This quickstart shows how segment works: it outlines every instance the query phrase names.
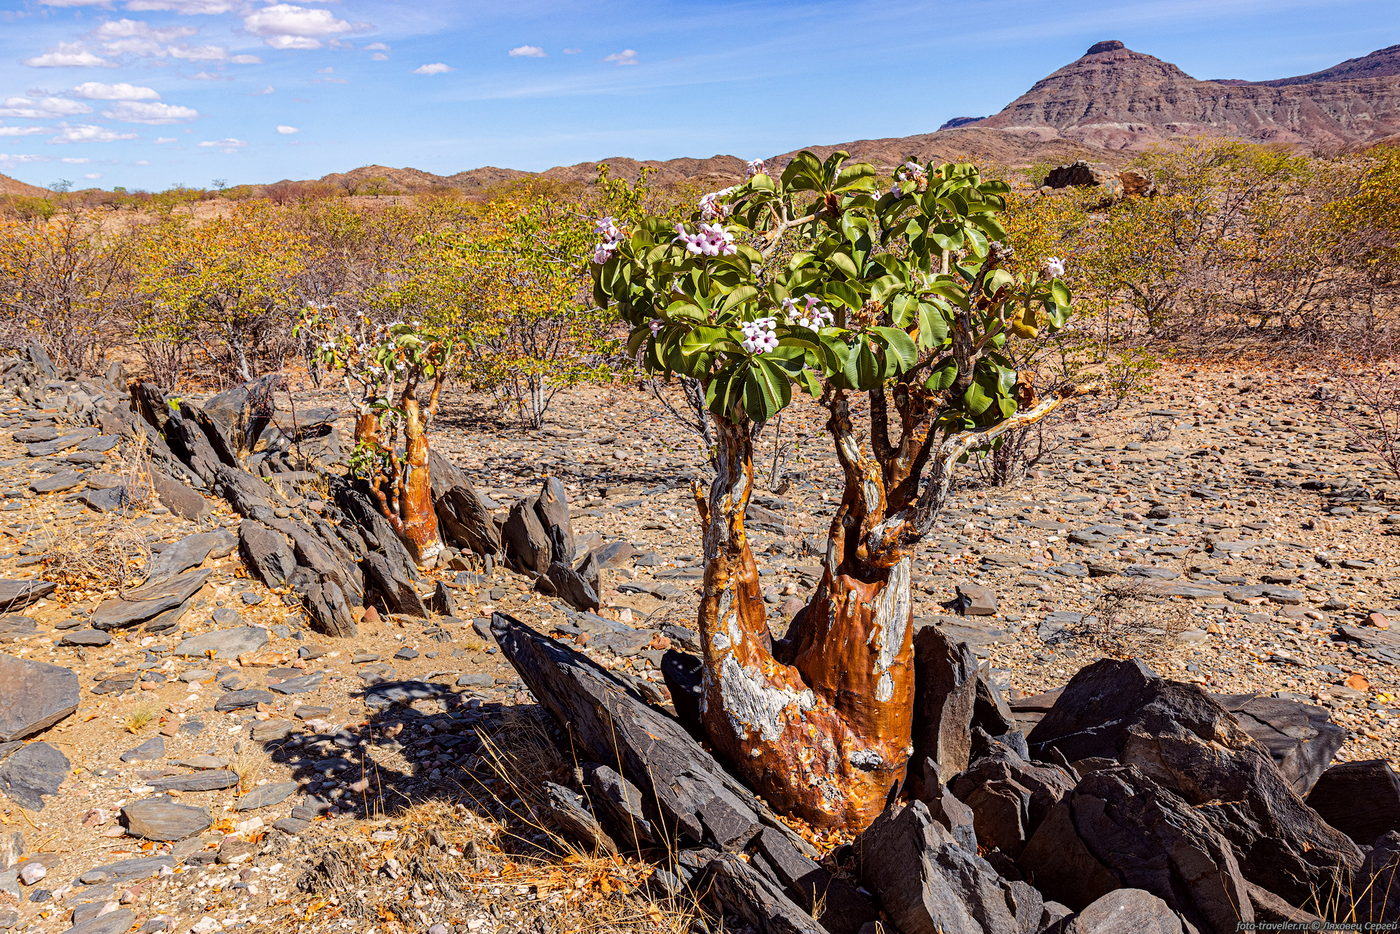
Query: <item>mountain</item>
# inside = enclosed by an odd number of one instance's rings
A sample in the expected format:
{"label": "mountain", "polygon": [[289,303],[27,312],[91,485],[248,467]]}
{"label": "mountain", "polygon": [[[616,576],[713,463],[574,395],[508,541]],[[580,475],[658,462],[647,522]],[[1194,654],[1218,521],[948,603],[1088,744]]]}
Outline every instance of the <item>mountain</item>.
{"label": "mountain", "polygon": [[26,184],[8,176],[0,175],[0,195],[5,195],[35,197],[49,194],[48,190],[39,187]]}
{"label": "mountain", "polygon": [[[838,149],[888,170],[905,160],[973,160],[1016,167],[1036,162],[1064,163],[1080,159],[1121,162],[1131,153],[1192,137],[1212,136],[1322,150],[1356,147],[1400,136],[1400,45],[1394,45],[1311,74],[1256,82],[1239,79],[1199,80],[1155,56],[1130,50],[1119,40],[1094,43],[1083,56],[1044,78],[996,114],[984,118],[955,117],[931,133],[805,147],[823,157]],[[745,178],[745,162],[734,156],[643,161],[618,156],[532,173],[489,166],[442,176],[410,168],[397,169],[375,165],[324,176],[320,182],[362,191],[371,186],[395,193],[453,187],[471,193],[531,175],[566,183],[592,181],[599,163],[607,163],[615,176],[633,179],[646,167],[657,185],[691,183],[714,190]],[[795,151],[769,158],[770,165],[783,166]]]}
{"label": "mountain", "polygon": [[1049,134],[1105,150],[1141,150],[1182,136],[1217,136],[1319,149],[1330,149],[1370,143],[1400,132],[1400,46],[1391,47],[1314,74],[1265,82],[1202,81],[1153,56],[1128,49],[1119,41],[1095,43],[1082,57],[1046,77],[999,112],[974,125],[1016,134],[1029,134],[1045,140]]}

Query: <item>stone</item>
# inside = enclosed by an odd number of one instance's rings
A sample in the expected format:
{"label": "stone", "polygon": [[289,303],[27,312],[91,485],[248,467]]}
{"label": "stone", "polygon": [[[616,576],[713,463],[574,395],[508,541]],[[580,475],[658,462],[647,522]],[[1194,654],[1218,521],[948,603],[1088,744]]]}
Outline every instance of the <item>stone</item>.
{"label": "stone", "polygon": [[705,887],[698,890],[705,891],[724,910],[740,918],[758,934],[827,934],[826,930],[805,910],[785,895],[775,883],[767,879],[736,854],[728,853],[714,859],[707,867]]}
{"label": "stone", "polygon": [[215,702],[214,709],[220,712],[229,712],[256,706],[260,704],[271,704],[275,698],[271,692],[259,689],[241,689],[226,692]]}
{"label": "stone", "polygon": [[999,747],[990,755],[979,759],[949,782],[949,790],[972,810],[977,842],[984,848],[997,848],[1014,859],[1052,807],[1074,788],[1078,778],[1066,769],[1050,764],[1029,762],[1006,747]]}
{"label": "stone", "polygon": [[1353,905],[1354,918],[1348,915],[1348,919],[1360,922],[1393,924],[1400,915],[1400,863],[1400,832],[1390,831],[1375,841],[1353,883],[1351,900],[1347,904]]}
{"label": "stone", "polygon": [[149,878],[175,868],[175,860],[169,856],[148,856],[128,859],[90,869],[80,874],[78,880],[85,885],[95,885],[126,882]]}
{"label": "stone", "polygon": [[36,634],[39,630],[36,621],[31,617],[14,614],[0,617],[0,643],[12,642],[27,636]]}
{"label": "stone", "polygon": [[285,800],[297,791],[300,787],[298,783],[293,781],[266,784],[258,786],[237,799],[234,805],[234,810],[239,812],[257,810],[278,804]]}
{"label": "stone", "polygon": [[75,712],[79,702],[78,677],[72,670],[56,665],[0,655],[0,743],[7,743],[37,734]]}
{"label": "stone", "polygon": [[131,909],[119,908],[86,919],[65,930],[61,934],[125,934],[135,922],[137,916]]}
{"label": "stone", "polygon": [[1069,794],[1051,809],[1017,858],[1029,881],[1048,897],[1080,910],[1113,891],[1125,887],[1140,888],[1160,898],[1206,934],[1226,934],[1237,930],[1236,925],[1255,921],[1245,882],[1230,846],[1196,809],[1134,768],[1117,766],[1086,775]]}
{"label": "stone", "polygon": [[159,795],[131,803],[121,809],[122,822],[130,835],[148,840],[169,842],[181,840],[202,832],[212,824],[212,817],[204,808],[178,803],[166,795]]}
{"label": "stone", "polygon": [[1125,888],[1107,893],[1055,928],[1055,934],[1182,934],[1183,929],[1180,917],[1161,899],[1141,889]]}
{"label": "stone", "polygon": [[125,762],[150,761],[163,758],[165,754],[165,737],[157,735],[122,753],[119,757],[120,761]]}
{"label": "stone", "polygon": [[109,645],[112,641],[112,636],[108,633],[100,630],[89,628],[78,628],[66,632],[60,639],[60,644],[69,646],[88,647],[99,647]]}
{"label": "stone", "polygon": [[616,854],[619,850],[581,795],[571,789],[546,780],[542,786],[542,806],[551,829],[556,830],[564,835],[566,839],[585,848],[589,853]]}
{"label": "stone", "polygon": [[154,582],[166,580],[198,566],[211,556],[217,557],[230,554],[238,541],[229,533],[223,530],[195,533],[164,547],[152,561],[148,570],[148,579]]}
{"label": "stone", "polygon": [[160,503],[172,513],[191,522],[202,522],[214,512],[212,502],[202,494],[186,483],[159,470],[151,470],[150,480],[153,491]]}
{"label": "stone", "polygon": [[33,480],[29,485],[30,491],[41,494],[65,491],[73,488],[82,483],[82,474],[76,471],[63,471]]}
{"label": "stone", "polygon": [[395,564],[386,553],[374,552],[365,557],[363,564],[367,590],[373,590],[377,601],[386,612],[424,618],[431,615],[425,602],[417,590],[419,576],[411,564]]}
{"label": "stone", "polygon": [[1368,846],[1386,833],[1400,830],[1400,777],[1385,760],[1363,760],[1336,764],[1327,769],[1312,788],[1306,800],[1307,805],[1316,810],[1327,823],[1345,833],[1359,845]]}
{"label": "stone", "polygon": [[553,551],[548,534],[539,518],[536,497],[525,497],[513,504],[502,527],[502,540],[507,556],[515,568],[541,575],[546,575],[553,557]]}
{"label": "stone", "polygon": [[175,646],[173,654],[179,657],[230,659],[255,651],[267,643],[269,635],[264,628],[256,626],[246,626],[223,630],[218,630],[187,637]]}
{"label": "stone", "polygon": [[1043,756],[1053,750],[1070,762],[1087,758],[1107,758],[1140,768],[1147,776],[1193,805],[1235,849],[1243,877],[1297,905],[1334,896],[1337,884],[1360,866],[1362,856],[1353,841],[1327,825],[1294,791],[1267,751],[1242,729],[1230,713],[1197,686],[1161,679],[1140,662],[1104,659],[1079,671],[1029,736],[1031,748]]}
{"label": "stone", "polygon": [[275,588],[285,587],[296,569],[297,563],[293,549],[286,537],[260,522],[250,519],[245,519],[240,522],[238,531],[240,556],[254,576],[268,587]]}
{"label": "stone", "polygon": [[56,590],[56,583],[39,580],[22,580],[2,579],[0,583],[0,612],[11,612],[21,609],[50,595]]}
{"label": "stone", "polygon": [[26,744],[8,743],[0,746],[0,793],[29,810],[43,810],[46,798],[57,794],[72,765],[64,754],[46,742],[31,742]]}
{"label": "stone", "polygon": [[914,762],[931,761],[940,782],[964,770],[969,764],[971,752],[971,728],[977,691],[978,661],[967,643],[950,641],[936,626],[926,626],[916,632],[914,641],[915,701],[913,720]]}
{"label": "stone", "polygon": [[548,568],[546,576],[553,588],[554,593],[575,609],[591,611],[599,609],[600,601],[598,593],[579,572],[558,561],[553,561]]}
{"label": "stone", "polygon": [[455,547],[484,556],[499,555],[502,546],[499,526],[492,518],[490,507],[468,480],[466,474],[437,450],[433,449],[428,456],[434,506],[444,540]]}
{"label": "stone", "polygon": [[212,568],[184,573],[166,581],[152,583],[128,592],[124,597],[110,599],[100,604],[93,612],[90,621],[94,628],[105,630],[124,628],[148,621],[162,614],[184,607],[205,584],[212,573]]}
{"label": "stone", "polygon": [[268,684],[268,690],[285,695],[307,693],[313,691],[320,686],[324,679],[324,674],[320,672],[314,672],[290,678]]}
{"label": "stone", "polygon": [[235,787],[239,780],[238,775],[230,770],[208,770],[189,775],[153,779],[146,783],[160,791],[197,792],[212,791]]}
{"label": "stone", "polygon": [[995,615],[998,610],[998,601],[995,591],[988,587],[963,582],[956,584],[956,606],[959,613],[965,616],[986,616]]}
{"label": "stone", "polygon": [[880,904],[902,934],[1030,934],[1038,929],[1043,899],[1029,884],[1004,880],[990,863],[959,845],[945,828],[935,821],[922,801],[888,809],[851,844],[861,879],[879,898]]}
{"label": "stone", "polygon": [[89,489],[78,493],[73,498],[99,513],[115,512],[126,508],[132,501],[130,492],[126,486],[117,486],[104,489]]}

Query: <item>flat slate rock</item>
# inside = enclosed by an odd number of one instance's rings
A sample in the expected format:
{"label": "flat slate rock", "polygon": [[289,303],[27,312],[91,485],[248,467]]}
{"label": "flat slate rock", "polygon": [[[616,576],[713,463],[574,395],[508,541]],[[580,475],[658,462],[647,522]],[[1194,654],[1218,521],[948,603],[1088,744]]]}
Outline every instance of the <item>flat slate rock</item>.
{"label": "flat slate rock", "polygon": [[321,671],[289,678],[268,684],[268,689],[281,694],[298,694],[311,692],[320,686],[324,679],[324,675]]}
{"label": "flat slate rock", "polygon": [[31,481],[29,487],[32,492],[41,493],[61,492],[74,488],[82,483],[82,475],[77,471],[70,470],[60,472]]}
{"label": "flat slate rock", "polygon": [[160,791],[201,792],[220,790],[236,786],[239,780],[238,775],[230,770],[207,770],[190,775],[177,776],[150,780],[147,784]]}
{"label": "flat slate rock", "polygon": [[148,761],[164,758],[166,747],[164,737],[157,735],[122,753],[119,757],[120,761],[125,762]]}
{"label": "flat slate rock", "polygon": [[5,579],[0,581],[0,612],[10,612],[21,609],[53,593],[56,589],[56,583],[39,580],[15,580]]}
{"label": "flat slate rock", "polygon": [[67,929],[61,934],[125,934],[135,922],[136,916],[132,910],[119,908],[84,920]]}
{"label": "flat slate rock", "polygon": [[148,856],[128,859],[90,869],[80,874],[77,880],[86,885],[91,885],[138,880],[152,877],[167,869],[174,870],[176,861],[170,856]]}
{"label": "flat slate rock", "polygon": [[259,786],[241,797],[234,804],[234,811],[252,811],[272,806],[280,803],[297,791],[300,787],[298,782],[288,781]]}
{"label": "flat slate rock", "polygon": [[271,703],[274,698],[269,691],[257,689],[241,689],[226,692],[215,702],[214,709],[220,712],[226,712],[253,707],[260,703]]}
{"label": "flat slate rock", "polygon": [[44,730],[75,712],[79,702],[78,676],[69,668],[0,654],[0,742],[9,742],[26,738]]}
{"label": "flat slate rock", "polygon": [[211,825],[212,819],[208,811],[203,808],[179,803],[164,794],[129,803],[121,809],[122,821],[129,834],[146,840],[168,842],[178,841],[202,832]]}
{"label": "flat slate rock", "polygon": [[127,593],[126,597],[110,599],[100,604],[92,614],[91,623],[97,629],[108,630],[132,626],[181,607],[202,588],[212,573],[212,568],[184,573],[168,581],[150,584]]}
{"label": "flat slate rock", "polygon": [[246,626],[194,635],[183,640],[174,648],[174,655],[182,657],[211,657],[217,659],[231,659],[247,652],[255,651],[267,643],[268,635],[265,629],[255,626]]}
{"label": "flat slate rock", "polygon": [[229,532],[222,530],[196,533],[165,546],[152,560],[149,569],[149,579],[153,581],[164,581],[200,565],[211,555],[218,557],[230,554],[237,544],[237,539]]}
{"label": "flat slate rock", "polygon": [[33,742],[27,744],[11,743],[0,746],[0,793],[29,810],[42,810],[48,797],[57,794],[62,783],[67,777],[71,764],[62,752],[45,742]]}

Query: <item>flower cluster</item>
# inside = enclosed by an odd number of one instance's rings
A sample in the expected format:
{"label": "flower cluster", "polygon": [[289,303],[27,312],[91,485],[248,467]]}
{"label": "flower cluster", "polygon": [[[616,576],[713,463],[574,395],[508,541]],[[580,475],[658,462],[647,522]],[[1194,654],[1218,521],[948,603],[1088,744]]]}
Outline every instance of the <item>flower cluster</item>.
{"label": "flower cluster", "polygon": [[687,233],[683,224],[677,223],[675,227],[677,234],[674,242],[684,245],[688,252],[697,255],[714,256],[735,254],[737,250],[732,233],[719,224],[700,224],[696,233]]}
{"label": "flower cluster", "polygon": [[698,209],[703,220],[718,220],[728,215],[730,208],[720,200],[733,193],[734,187],[724,189],[706,194],[698,201]]}
{"label": "flower cluster", "polygon": [[664,322],[660,319],[652,319],[648,324],[651,333],[654,338],[664,327]]}
{"label": "flower cluster", "polygon": [[750,177],[761,174],[766,174],[767,170],[766,163],[763,159],[755,159],[747,162],[747,169]]}
{"label": "flower cluster", "polygon": [[750,353],[759,354],[770,352],[776,349],[778,345],[778,338],[776,334],[776,318],[771,316],[756,319],[750,322],[743,324],[741,328],[744,338],[741,342],[743,349]]}
{"label": "flower cluster", "polygon": [[896,170],[894,174],[895,183],[890,190],[891,195],[897,199],[902,197],[907,193],[917,190],[919,184],[926,180],[927,174],[924,166],[912,161],[907,161]]}
{"label": "flower cluster", "polygon": [[600,243],[596,246],[592,259],[594,263],[600,265],[607,262],[625,238],[623,231],[619,228],[614,218],[606,215],[595,222],[595,232],[602,238]]}
{"label": "flower cluster", "polygon": [[1052,278],[1058,278],[1063,276],[1065,272],[1065,264],[1063,260],[1057,257],[1049,257],[1044,261],[1043,270],[1046,275]]}
{"label": "flower cluster", "polygon": [[782,303],[783,311],[790,321],[802,327],[815,331],[834,325],[835,315],[829,307],[821,304],[816,296],[808,295],[800,306],[793,298],[785,298]]}

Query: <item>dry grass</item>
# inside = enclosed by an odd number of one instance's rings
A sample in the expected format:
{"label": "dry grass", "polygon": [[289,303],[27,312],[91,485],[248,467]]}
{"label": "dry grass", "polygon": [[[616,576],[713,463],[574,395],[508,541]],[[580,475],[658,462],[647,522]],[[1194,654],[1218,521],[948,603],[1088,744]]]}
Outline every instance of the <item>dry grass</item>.
{"label": "dry grass", "polygon": [[128,517],[115,513],[103,522],[92,527],[80,536],[62,536],[52,541],[44,552],[45,578],[57,584],[64,590],[112,591],[121,592],[138,586],[145,582],[152,551],[144,534],[132,526]]}

